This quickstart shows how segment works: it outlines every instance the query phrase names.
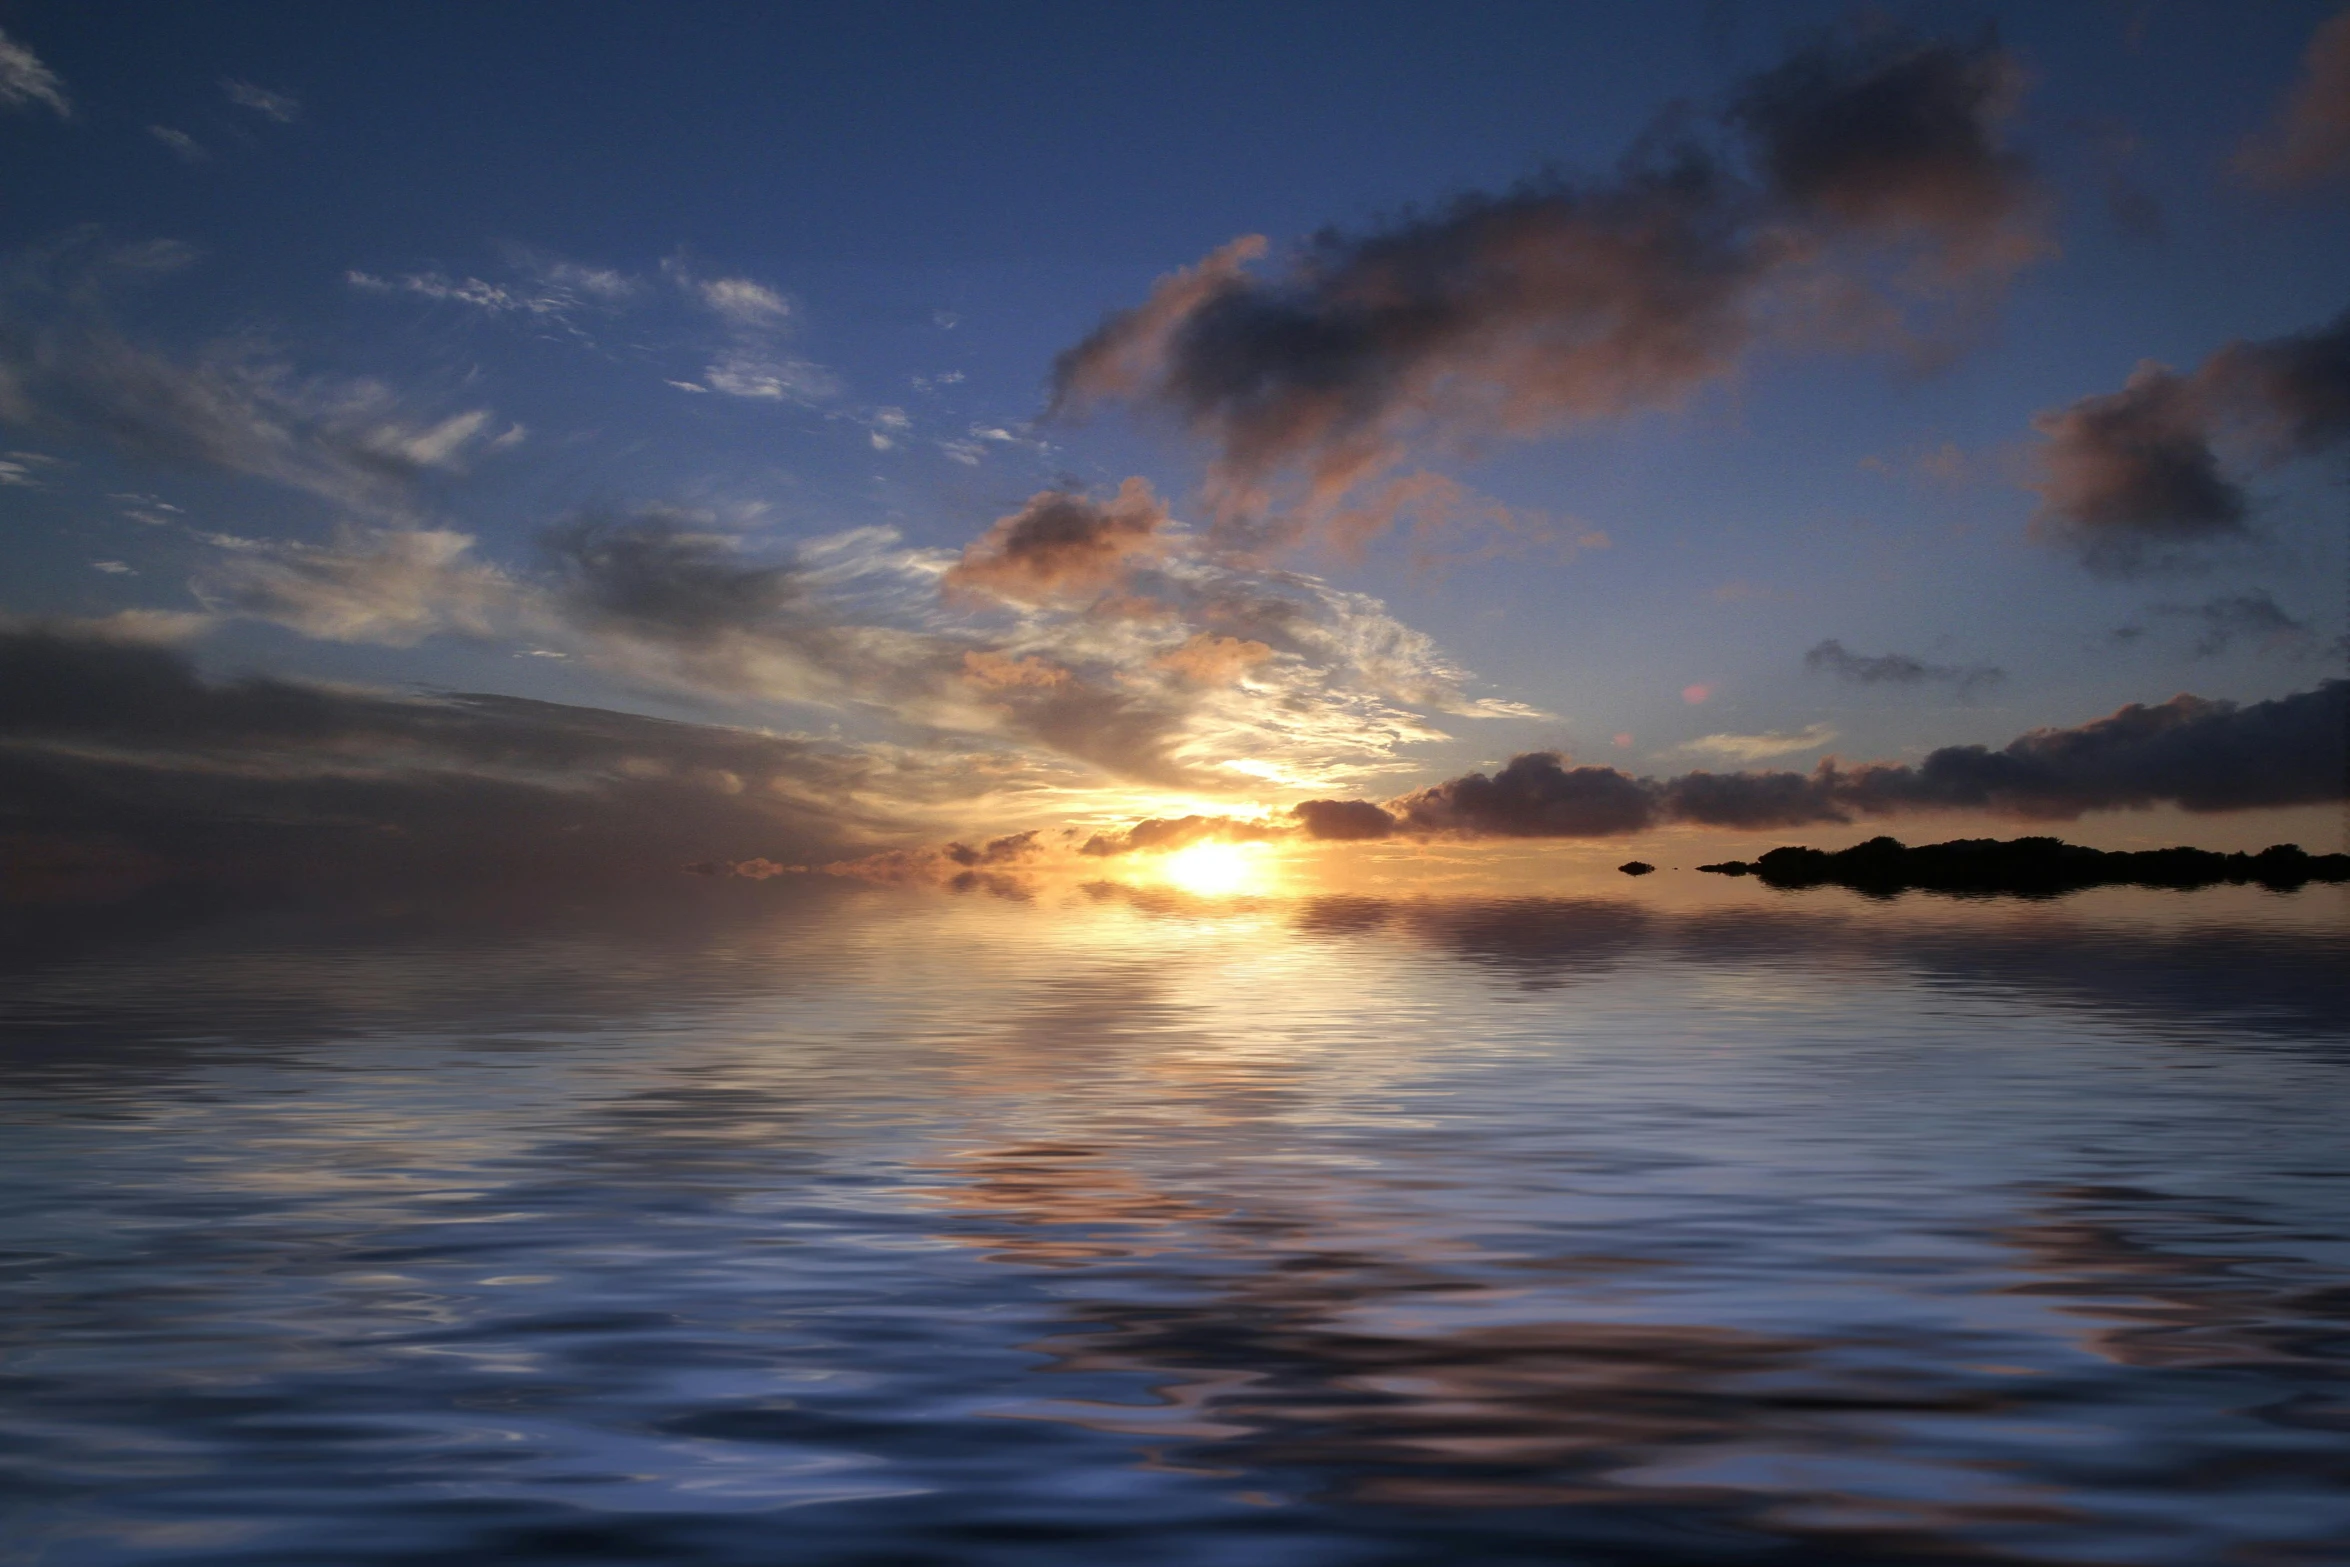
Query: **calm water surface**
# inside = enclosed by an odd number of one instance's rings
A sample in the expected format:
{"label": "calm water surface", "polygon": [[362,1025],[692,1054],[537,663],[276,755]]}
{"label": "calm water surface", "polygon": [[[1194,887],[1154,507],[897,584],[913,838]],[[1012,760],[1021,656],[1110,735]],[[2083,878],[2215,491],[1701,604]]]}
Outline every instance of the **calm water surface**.
{"label": "calm water surface", "polygon": [[2340,893],[2099,896],[2032,908],[1727,891],[1705,908],[1636,898],[1202,903],[1099,889],[1031,899],[763,888],[693,908],[557,921],[251,916],[173,923],[98,947],[35,930],[0,981],[0,1560],[12,1563],[1624,1563],[2339,1564],[2350,1552],[2350,959]]}

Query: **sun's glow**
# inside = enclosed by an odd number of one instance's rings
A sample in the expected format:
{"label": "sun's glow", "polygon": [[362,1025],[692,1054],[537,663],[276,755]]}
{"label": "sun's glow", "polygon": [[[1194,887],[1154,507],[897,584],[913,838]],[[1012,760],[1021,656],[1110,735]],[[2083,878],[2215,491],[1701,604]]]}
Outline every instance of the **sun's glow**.
{"label": "sun's glow", "polygon": [[1259,891],[1265,878],[1264,845],[1236,843],[1199,842],[1165,855],[1158,866],[1159,874],[1182,891],[1201,896],[1220,896]]}

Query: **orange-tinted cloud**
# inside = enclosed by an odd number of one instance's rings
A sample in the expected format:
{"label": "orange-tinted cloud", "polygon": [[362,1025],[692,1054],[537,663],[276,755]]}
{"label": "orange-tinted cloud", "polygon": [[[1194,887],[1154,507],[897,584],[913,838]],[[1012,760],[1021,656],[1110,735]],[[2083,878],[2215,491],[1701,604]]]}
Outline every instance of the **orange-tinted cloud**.
{"label": "orange-tinted cloud", "polygon": [[1264,642],[1202,632],[1153,660],[1154,667],[1168,670],[1200,685],[1232,685],[1241,679],[1254,667],[1273,657],[1273,650]]}
{"label": "orange-tinted cloud", "polygon": [[2350,8],[2319,25],[2303,56],[2301,74],[2267,131],[2246,140],[2237,157],[2237,171],[2257,184],[2278,188],[2306,185],[2350,174]]}
{"label": "orange-tinted cloud", "polygon": [[1127,478],[1112,501],[1103,503],[1067,490],[1040,491],[1018,512],[1001,519],[964,551],[962,560],[947,572],[942,582],[947,591],[978,592],[1023,603],[1101,593],[1121,585],[1133,561],[1161,553],[1170,517],[1145,480]]}
{"label": "orange-tinted cloud", "polygon": [[1104,857],[1139,851],[1172,850],[1203,841],[1238,842],[1259,842],[1283,836],[1282,827],[1242,818],[1193,815],[1180,818],[1155,818],[1138,822],[1121,832],[1093,835],[1082,846],[1079,852],[1087,856]]}
{"label": "orange-tinted cloud", "polygon": [[988,689],[1005,690],[1029,687],[1049,689],[1068,685],[1072,678],[1070,671],[1045,659],[1034,657],[1014,657],[988,650],[973,650],[963,655],[964,676],[975,684]]}
{"label": "orange-tinted cloud", "polygon": [[[1919,43],[1882,33],[1812,46],[1745,86],[1722,119],[1733,145],[1721,152],[1686,143],[1636,157],[1614,178],[1578,183],[1547,177],[1500,196],[1477,194],[1367,235],[1322,234],[1281,269],[1252,272],[1264,242],[1243,239],[1161,282],[1144,304],[1115,315],[1056,361],[1056,408],[1074,412],[1107,400],[1130,401],[1168,412],[1210,448],[1219,527],[1239,539],[1257,535],[1284,484],[1302,485],[1307,521],[1328,526],[1346,494],[1389,470],[1414,443],[1458,444],[1680,404],[1696,389],[1729,376],[1765,337],[1818,346],[1911,343],[1905,304],[1991,289],[2045,249],[2037,184],[1999,139],[2020,79],[2015,62],[1992,41]],[[1383,525],[1377,509],[1349,511],[1341,534],[1357,536]]]}

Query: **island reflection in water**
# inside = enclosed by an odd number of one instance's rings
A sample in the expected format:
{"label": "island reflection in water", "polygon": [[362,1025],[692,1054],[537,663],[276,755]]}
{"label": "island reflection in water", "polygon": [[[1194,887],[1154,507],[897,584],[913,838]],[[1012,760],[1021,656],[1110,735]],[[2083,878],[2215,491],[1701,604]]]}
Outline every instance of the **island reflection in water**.
{"label": "island reflection in water", "polygon": [[1100,886],[1024,898],[728,884],[671,904],[532,923],[458,915],[157,917],[136,939],[83,942],[64,920],[27,932],[3,986],[0,1457],[7,1562],[869,1562],[2320,1563],[2350,1534],[2350,1150],[2339,1132],[2350,1063],[2342,894],[2112,894],[2028,907],[1731,890],[1698,907],[1650,897],[1228,900]]}

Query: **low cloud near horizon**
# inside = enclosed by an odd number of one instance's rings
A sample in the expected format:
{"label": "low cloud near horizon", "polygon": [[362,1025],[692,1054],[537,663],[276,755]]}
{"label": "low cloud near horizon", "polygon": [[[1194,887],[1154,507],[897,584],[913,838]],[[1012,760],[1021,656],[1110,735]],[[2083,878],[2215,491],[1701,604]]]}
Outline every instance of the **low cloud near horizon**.
{"label": "low cloud near horizon", "polygon": [[[1917,763],[1822,761],[1813,771],[1695,771],[1660,779],[1574,762],[1557,751],[1523,753],[1492,773],[1470,773],[1387,801],[1318,799],[1268,817],[1196,815],[1145,820],[1086,838],[1077,853],[1099,859],[1214,842],[1530,839],[1607,839],[1676,826],[1745,830],[1851,825],[1855,820],[1961,812],[2035,825],[2077,820],[2087,814],[2171,806],[2199,815],[2332,803],[2350,797],[2350,680],[2337,679],[2289,696],[2248,705],[2181,695],[2158,705],[2135,704],[2077,727],[2035,729],[2000,747],[1946,745]],[[886,879],[923,878],[923,866],[955,868],[931,854],[891,854],[845,868]],[[1003,860],[1032,864],[1051,848],[1030,833]]]}
{"label": "low cloud near horizon", "polygon": [[[670,876],[691,863],[793,865],[860,862],[912,880],[1015,867],[1046,849],[1038,832],[1013,833],[976,848],[922,849],[923,804],[948,805],[970,786],[967,757],[921,758],[818,740],[484,694],[397,695],[263,678],[208,682],[148,627],[51,624],[0,628],[0,824],[18,880],[201,878],[236,883],[410,885],[506,879],[550,886],[614,885]],[[1672,823],[1738,828],[1785,827],[1959,809],[2040,823],[2161,804],[2210,813],[2341,800],[2350,681],[2332,680],[2290,697],[2244,705],[2183,696],[2067,729],[2034,730],[2003,747],[1945,746],[1917,764],[1823,762],[1811,772],[1693,772],[1658,780],[1538,752],[1386,801],[1306,800],[1283,816],[1152,819],[1086,840],[1079,852],[1097,859],[1209,840],[1620,836]]]}

